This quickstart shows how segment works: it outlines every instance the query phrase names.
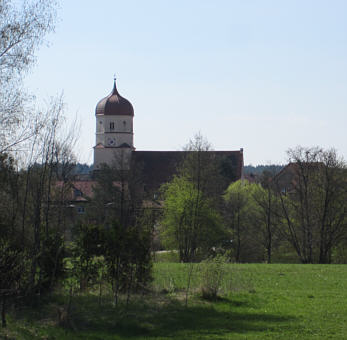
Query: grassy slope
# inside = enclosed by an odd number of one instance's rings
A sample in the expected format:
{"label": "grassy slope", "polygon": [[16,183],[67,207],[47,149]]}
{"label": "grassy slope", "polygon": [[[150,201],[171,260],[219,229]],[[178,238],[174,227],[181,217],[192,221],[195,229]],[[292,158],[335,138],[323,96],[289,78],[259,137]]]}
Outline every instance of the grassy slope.
{"label": "grassy slope", "polygon": [[[138,297],[127,310],[123,309],[116,311],[106,299],[101,307],[97,307],[97,298],[92,296],[81,296],[76,298],[73,322],[74,331],[55,326],[54,308],[50,304],[40,311],[24,311],[11,320],[7,333],[17,339],[185,339],[347,339],[347,265],[293,265],[239,264],[227,265],[228,272],[223,284],[224,298],[216,302],[201,301],[194,293],[190,298],[188,308],[184,307],[183,301],[184,295],[182,290],[185,286],[187,269],[186,265],[175,263],[157,263],[155,267],[154,289],[158,292],[165,291],[165,293],[151,295],[144,298]],[[194,292],[199,285],[199,276],[196,269],[192,283]],[[60,300],[56,300],[53,305],[58,305]]]}

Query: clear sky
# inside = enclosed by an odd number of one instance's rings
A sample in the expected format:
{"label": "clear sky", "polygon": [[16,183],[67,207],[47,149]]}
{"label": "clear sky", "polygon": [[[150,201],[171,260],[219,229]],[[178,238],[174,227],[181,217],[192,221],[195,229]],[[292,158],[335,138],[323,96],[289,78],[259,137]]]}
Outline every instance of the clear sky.
{"label": "clear sky", "polygon": [[136,150],[180,150],[196,132],[201,132],[210,142],[215,150],[237,150],[244,147],[245,164],[285,163],[287,149],[298,145],[309,146],[335,147],[342,156],[347,157],[347,1],[341,0],[122,0],[62,0],[56,32],[47,37],[51,46],[41,48],[38,54],[38,62],[26,80],[26,85],[42,99],[63,92],[67,105],[66,114],[70,117],[77,115],[81,123],[80,139],[75,151],[81,162],[92,163],[95,140],[95,105],[111,91],[115,72],[119,93],[132,102],[135,111],[134,126],[134,137]]}

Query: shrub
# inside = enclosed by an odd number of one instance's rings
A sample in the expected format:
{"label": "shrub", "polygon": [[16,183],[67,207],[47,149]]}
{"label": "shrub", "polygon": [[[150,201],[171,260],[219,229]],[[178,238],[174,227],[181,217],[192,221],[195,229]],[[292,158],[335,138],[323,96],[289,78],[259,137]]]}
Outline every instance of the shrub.
{"label": "shrub", "polygon": [[226,272],[225,265],[227,261],[227,256],[218,254],[214,257],[210,257],[200,263],[201,285],[200,290],[201,294],[204,299],[214,300],[217,299],[219,291],[220,290],[225,272]]}

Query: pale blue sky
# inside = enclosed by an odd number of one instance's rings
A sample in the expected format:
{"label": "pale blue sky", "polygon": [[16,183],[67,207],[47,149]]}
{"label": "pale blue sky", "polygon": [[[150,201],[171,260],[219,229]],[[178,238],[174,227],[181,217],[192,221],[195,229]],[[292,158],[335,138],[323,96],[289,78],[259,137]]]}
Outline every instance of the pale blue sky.
{"label": "pale blue sky", "polygon": [[212,144],[215,150],[237,150],[244,147],[245,164],[283,163],[286,159],[286,150],[297,145],[334,147],[347,159],[347,1],[329,0],[324,1],[314,0],[136,0],[117,1],[63,0],[61,6],[56,33],[49,36],[50,46],[41,48],[38,54],[38,63],[25,82],[39,96],[45,98],[63,91],[67,107],[67,115],[72,117],[77,113],[81,123],[80,141],[75,151],[82,162],[92,163],[95,138],[95,105],[112,90],[113,74],[117,73],[118,92],[132,102],[134,110],[135,147],[139,150],[180,150],[194,134],[200,131]]}

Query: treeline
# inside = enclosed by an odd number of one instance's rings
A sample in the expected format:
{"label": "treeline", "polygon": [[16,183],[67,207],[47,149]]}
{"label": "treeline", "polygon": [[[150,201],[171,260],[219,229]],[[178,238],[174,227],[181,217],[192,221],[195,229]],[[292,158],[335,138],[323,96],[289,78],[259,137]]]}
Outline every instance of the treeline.
{"label": "treeline", "polygon": [[[40,141],[32,147],[31,161],[26,168],[18,168],[13,157],[5,153],[0,154],[0,299],[3,318],[1,323],[6,327],[6,311],[11,304],[26,301],[30,303],[40,303],[40,297],[52,291],[58,286],[63,287],[69,297],[65,315],[69,314],[72,299],[77,292],[98,286],[102,297],[102,288],[106,286],[112,293],[117,307],[120,294],[126,295],[127,304],[132,293],[145,291],[151,279],[151,256],[153,227],[156,219],[153,211],[144,207],[144,191],[135,170],[121,171],[114,168],[105,167],[96,174],[93,183],[93,197],[85,199],[84,203],[88,205],[86,212],[80,215],[72,202],[75,194],[72,184],[74,180],[74,159],[66,146],[71,144],[53,138],[56,134],[55,124],[45,126],[44,140],[41,135],[36,138]],[[50,122],[57,122],[57,115]]]}
{"label": "treeline", "polygon": [[181,166],[173,180],[162,188],[164,203],[163,219],[161,221],[161,236],[163,244],[168,249],[178,249],[180,260],[186,262],[197,261],[217,252],[228,252],[230,260],[238,262],[260,262],[345,263],[347,259],[347,173],[345,161],[339,158],[335,150],[324,150],[320,148],[299,148],[288,150],[288,165],[279,171],[277,167],[271,167],[251,181],[241,180],[230,184],[224,191],[219,187],[220,181],[219,175],[205,142],[198,138],[195,142],[195,153],[190,155]]}
{"label": "treeline", "polygon": [[[275,174],[279,172],[283,169],[284,165],[277,165],[273,164],[271,165],[258,165],[254,166],[252,165],[248,165],[244,166],[244,174],[249,175],[251,174],[256,175],[261,175],[265,171]],[[73,170],[72,170],[74,174],[79,175],[87,175],[92,173],[93,169],[93,165],[89,165],[85,163],[81,163],[77,162]]]}
{"label": "treeline", "polygon": [[74,138],[72,134],[61,135],[62,117],[62,101],[58,99],[52,102],[45,113],[40,112],[37,121],[39,125],[35,127],[32,136],[18,145],[25,147],[26,151],[0,152],[0,271],[0,296],[2,304],[2,325],[7,325],[5,316],[8,303],[19,297],[39,297],[44,293],[51,290],[63,274],[63,260],[66,255],[64,244],[64,234],[68,226],[67,219],[68,214],[66,193],[62,187],[55,188],[58,179],[64,182],[69,181],[74,161],[70,148],[73,143]]}
{"label": "treeline", "polygon": [[76,175],[88,175],[92,174],[93,169],[93,165],[89,165],[85,163],[78,163],[80,162],[76,163],[72,171]]}
{"label": "treeline", "polygon": [[22,6],[17,2],[6,0],[0,4],[0,34],[1,38],[0,51],[0,293],[2,326],[6,326],[6,310],[9,300],[19,296],[36,295],[52,286],[61,269],[59,265],[62,255],[62,245],[61,232],[52,232],[53,228],[58,230],[62,228],[60,208],[52,209],[51,200],[51,184],[54,178],[54,164],[58,163],[70,162],[70,151],[67,145],[73,143],[69,136],[58,135],[62,122],[62,103],[61,98],[52,99],[44,110],[37,108],[34,98],[23,89],[23,77],[35,60],[35,51],[42,43],[45,35],[54,30],[55,14],[56,10],[54,2],[34,1],[25,2]]}
{"label": "treeline", "polygon": [[[6,327],[6,312],[10,304],[31,303],[39,304],[43,295],[51,292],[58,287],[66,291],[68,298],[64,315],[68,316],[75,293],[98,287],[100,298],[106,286],[111,292],[116,306],[121,295],[127,304],[134,292],[145,292],[151,280],[152,254],[158,240],[165,248],[177,250],[181,262],[196,262],[223,252],[231,261],[243,262],[260,261],[288,261],[283,255],[291,256],[292,260],[307,263],[345,262],[347,245],[346,226],[346,165],[333,150],[323,150],[316,148],[290,150],[288,161],[292,165],[279,171],[263,171],[256,184],[243,181],[230,184],[231,168],[220,165],[209,151],[210,145],[200,134],[186,146],[187,156],[179,166],[173,180],[163,185],[156,199],[145,191],[140,169],[132,165],[128,171],[122,171],[121,157],[116,161],[118,167],[106,167],[95,173],[92,197],[79,196],[87,207],[86,213],[79,215],[76,211],[73,182],[77,173],[86,173],[91,169],[85,165],[77,165],[72,150],[75,138],[75,128],[67,129],[64,123],[64,105],[61,97],[52,99],[45,109],[37,109],[34,101],[21,90],[21,77],[31,64],[36,47],[40,45],[45,34],[54,28],[54,2],[33,1],[28,3],[18,12],[12,1],[4,1],[0,7],[0,30],[1,39],[0,54],[0,271],[0,293],[2,325]],[[66,316],[62,322],[69,322]]]}
{"label": "treeline", "polygon": [[244,168],[244,174],[248,175],[252,175],[251,174],[259,176],[263,174],[264,171],[269,172],[273,174],[276,174],[282,170],[284,166],[282,165],[270,164],[272,165],[255,165],[257,166],[249,165],[245,165]]}
{"label": "treeline", "polygon": [[152,215],[141,209],[141,197],[136,184],[130,185],[130,173],[113,172],[110,176],[99,176],[96,180],[96,191],[93,200],[89,200],[88,216],[81,219],[71,201],[73,197],[72,182],[76,174],[89,172],[90,166],[77,164],[72,151],[75,141],[76,127],[66,127],[64,115],[64,104],[61,96],[49,100],[46,108],[39,108],[33,95],[27,93],[23,88],[23,77],[35,60],[35,52],[42,43],[46,34],[54,30],[57,3],[53,1],[30,0],[23,3],[17,1],[5,0],[0,5],[0,232],[0,305],[2,326],[6,328],[6,315],[9,305],[40,304],[42,296],[59,287],[69,295],[66,308],[60,315],[66,323],[74,293],[99,283],[100,293],[104,283],[109,283],[117,305],[119,293],[126,293],[128,302],[132,291],[143,291],[151,278],[151,260],[150,256],[151,236]]}

